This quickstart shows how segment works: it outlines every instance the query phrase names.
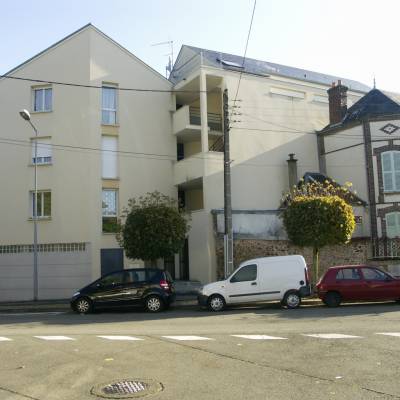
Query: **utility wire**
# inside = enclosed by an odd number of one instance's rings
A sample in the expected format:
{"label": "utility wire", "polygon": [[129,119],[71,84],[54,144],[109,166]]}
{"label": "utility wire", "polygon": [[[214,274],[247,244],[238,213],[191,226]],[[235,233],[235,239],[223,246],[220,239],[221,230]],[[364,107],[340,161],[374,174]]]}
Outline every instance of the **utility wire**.
{"label": "utility wire", "polygon": [[[91,85],[57,81],[34,79],[32,78],[18,77],[6,75],[0,75],[0,79],[3,78],[17,80],[39,83],[46,84],[51,84],[65,86],[87,88],[98,89],[102,89],[103,87],[107,87],[107,85]],[[116,90],[123,91],[141,92],[148,93],[172,93],[170,94],[179,93],[210,93],[210,92],[198,90],[176,90],[156,89],[130,88],[113,86]]]}
{"label": "utility wire", "polygon": [[253,21],[256,7],[257,0],[254,0],[254,2],[252,14],[249,28],[246,43],[244,54],[242,62],[242,66],[239,77],[238,84],[233,104],[235,107],[236,103],[238,94],[242,76],[245,62],[246,58],[249,41],[252,28]]}

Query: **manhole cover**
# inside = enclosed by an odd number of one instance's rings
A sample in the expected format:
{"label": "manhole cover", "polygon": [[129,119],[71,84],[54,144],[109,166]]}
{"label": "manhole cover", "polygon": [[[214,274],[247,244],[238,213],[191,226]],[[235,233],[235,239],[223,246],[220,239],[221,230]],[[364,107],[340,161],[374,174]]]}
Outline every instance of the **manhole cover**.
{"label": "manhole cover", "polygon": [[120,380],[94,386],[91,391],[91,394],[104,398],[117,399],[121,399],[142,397],[148,395],[156,393],[163,390],[163,387],[161,383],[152,380],[135,378],[133,379],[128,379]]}

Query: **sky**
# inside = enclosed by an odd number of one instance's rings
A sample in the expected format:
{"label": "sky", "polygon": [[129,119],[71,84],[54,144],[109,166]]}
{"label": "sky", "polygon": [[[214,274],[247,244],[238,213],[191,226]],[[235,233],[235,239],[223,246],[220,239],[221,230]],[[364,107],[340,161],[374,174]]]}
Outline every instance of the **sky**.
{"label": "sky", "polygon": [[[169,45],[151,46],[156,43],[173,40],[175,58],[183,44],[239,55],[243,55],[250,23],[254,0],[67,0],[20,0],[16,2],[0,0],[0,73],[4,73],[76,30],[90,22],[155,69],[164,74],[170,50]],[[400,0],[257,0],[254,20],[247,53],[248,57],[357,80],[371,86],[375,75],[377,88],[400,93],[398,40]]]}

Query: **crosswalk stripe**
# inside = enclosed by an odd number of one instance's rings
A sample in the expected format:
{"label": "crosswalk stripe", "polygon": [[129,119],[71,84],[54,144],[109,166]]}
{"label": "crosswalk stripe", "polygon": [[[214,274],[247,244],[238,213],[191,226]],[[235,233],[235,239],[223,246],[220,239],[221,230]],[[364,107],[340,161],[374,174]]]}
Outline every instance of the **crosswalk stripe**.
{"label": "crosswalk stripe", "polygon": [[400,337],[400,332],[383,332],[381,333],[375,333],[378,335],[392,336],[396,337]]}
{"label": "crosswalk stripe", "polygon": [[100,335],[101,336],[97,336],[97,337],[109,340],[122,341],[139,341],[144,340],[144,339],[131,336],[118,336],[114,335],[110,336],[106,336]]}
{"label": "crosswalk stripe", "polygon": [[325,339],[344,339],[359,338],[363,338],[360,336],[349,335],[333,333],[329,333],[327,334],[303,334],[303,336]]}
{"label": "crosswalk stripe", "polygon": [[264,335],[231,335],[229,336],[235,337],[253,340],[285,340],[288,338],[272,336]]}
{"label": "crosswalk stripe", "polygon": [[0,337],[0,341],[12,341],[12,339],[5,337]]}
{"label": "crosswalk stripe", "polygon": [[191,341],[210,340],[215,340],[207,337],[193,336],[161,336],[164,338],[181,341]]}
{"label": "crosswalk stripe", "polygon": [[34,337],[42,340],[53,341],[71,341],[76,339],[65,336],[34,336]]}

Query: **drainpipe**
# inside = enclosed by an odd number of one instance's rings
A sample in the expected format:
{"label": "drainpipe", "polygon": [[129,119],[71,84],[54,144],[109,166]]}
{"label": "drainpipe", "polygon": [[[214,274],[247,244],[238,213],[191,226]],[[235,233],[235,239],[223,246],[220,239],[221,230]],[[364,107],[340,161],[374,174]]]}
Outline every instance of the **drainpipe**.
{"label": "drainpipe", "polygon": [[288,165],[288,169],[289,185],[290,190],[292,190],[294,186],[296,186],[298,182],[297,167],[297,162],[298,160],[294,158],[295,154],[294,153],[290,153],[289,155],[289,159],[287,161]]}

